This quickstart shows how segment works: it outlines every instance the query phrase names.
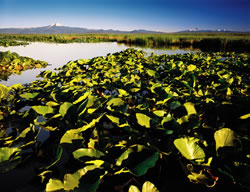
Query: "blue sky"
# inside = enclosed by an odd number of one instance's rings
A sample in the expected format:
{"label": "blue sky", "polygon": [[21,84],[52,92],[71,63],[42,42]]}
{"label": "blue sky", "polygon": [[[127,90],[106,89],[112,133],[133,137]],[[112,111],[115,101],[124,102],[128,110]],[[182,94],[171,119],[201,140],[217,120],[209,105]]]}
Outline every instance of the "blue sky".
{"label": "blue sky", "polygon": [[57,22],[66,26],[83,27],[97,29],[106,29],[129,30],[139,29],[156,30],[170,32],[196,28],[203,29],[225,29],[241,31],[250,31],[250,0],[0,0],[0,28],[9,27],[34,27],[50,25]]}

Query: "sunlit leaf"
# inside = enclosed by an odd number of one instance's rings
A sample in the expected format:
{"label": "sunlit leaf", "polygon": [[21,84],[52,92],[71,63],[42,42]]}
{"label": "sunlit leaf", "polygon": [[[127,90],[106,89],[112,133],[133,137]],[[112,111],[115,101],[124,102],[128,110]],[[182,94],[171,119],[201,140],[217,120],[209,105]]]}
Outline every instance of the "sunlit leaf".
{"label": "sunlit leaf", "polygon": [[64,185],[62,181],[58,179],[52,178],[51,178],[47,184],[46,187],[46,192],[51,192],[58,191],[64,189]]}
{"label": "sunlit leaf", "polygon": [[73,152],[73,154],[74,158],[79,159],[82,157],[86,157],[84,156],[91,157],[100,158],[100,157],[105,155],[102,152],[95,149],[94,149],[83,148],[79,149]]}
{"label": "sunlit leaf", "polygon": [[53,108],[48,106],[32,106],[32,110],[33,108],[37,113],[42,115],[45,116],[46,115],[54,112]]}
{"label": "sunlit leaf", "polygon": [[149,181],[147,181],[143,184],[142,191],[143,192],[159,192],[159,191],[155,186],[154,184]]}
{"label": "sunlit leaf", "polygon": [[235,142],[236,138],[234,131],[230,130],[232,129],[226,128],[222,128],[224,129],[221,129],[215,132],[214,135],[215,140],[216,144],[216,150],[218,150],[218,148],[222,147],[231,146],[235,146]]}
{"label": "sunlit leaf", "polygon": [[65,116],[68,110],[72,105],[72,103],[66,102],[65,102],[60,106],[59,113],[64,117]]}
{"label": "sunlit leaf", "polygon": [[200,159],[204,159],[205,157],[205,153],[202,148],[198,145],[198,141],[196,138],[192,137],[186,137],[182,138],[179,138],[174,140],[174,144],[176,147],[186,159],[191,160]]}
{"label": "sunlit leaf", "polygon": [[151,118],[144,114],[140,113],[136,113],[136,117],[139,125],[144,126],[147,128],[150,128],[150,122]]}
{"label": "sunlit leaf", "polygon": [[128,192],[140,192],[139,188],[133,185],[132,184],[129,188]]}

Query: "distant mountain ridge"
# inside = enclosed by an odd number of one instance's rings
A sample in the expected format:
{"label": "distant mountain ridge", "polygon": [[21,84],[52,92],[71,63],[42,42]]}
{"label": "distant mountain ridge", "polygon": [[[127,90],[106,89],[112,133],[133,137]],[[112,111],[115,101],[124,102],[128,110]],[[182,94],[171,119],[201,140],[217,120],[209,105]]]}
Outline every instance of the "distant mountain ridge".
{"label": "distant mountain ridge", "polygon": [[58,23],[56,23],[51,25],[40,27],[20,28],[0,28],[0,34],[72,34],[91,33],[163,33],[161,32],[155,31],[151,31],[142,29],[130,31],[123,31],[110,29],[106,30],[102,29],[92,29],[77,27],[72,27],[64,26]]}
{"label": "distant mountain ridge", "polygon": [[249,30],[248,32],[246,31],[247,32],[239,31],[233,31],[225,29],[208,30],[204,30],[196,28],[195,29],[191,29],[175,32],[178,33],[249,33]]}

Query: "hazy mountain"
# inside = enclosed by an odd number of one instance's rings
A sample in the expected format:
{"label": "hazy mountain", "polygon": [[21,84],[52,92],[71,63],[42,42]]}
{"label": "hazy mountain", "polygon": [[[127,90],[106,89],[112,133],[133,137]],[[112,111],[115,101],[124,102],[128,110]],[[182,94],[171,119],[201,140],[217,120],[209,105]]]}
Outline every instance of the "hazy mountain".
{"label": "hazy mountain", "polygon": [[[193,29],[190,29],[176,32],[179,33],[221,33],[219,32],[224,33],[243,33],[245,32],[237,31],[232,31],[225,29],[209,30],[203,30],[197,28]],[[248,33],[247,31],[246,33]]]}
{"label": "hazy mountain", "polygon": [[1,34],[5,33],[10,34],[72,34],[91,33],[159,33],[161,32],[154,31],[150,31],[142,29],[138,30],[128,31],[123,31],[110,29],[106,30],[102,29],[90,29],[86,28],[74,27],[63,26],[60,24],[56,23],[48,26],[39,27],[23,28],[0,28],[0,32]]}

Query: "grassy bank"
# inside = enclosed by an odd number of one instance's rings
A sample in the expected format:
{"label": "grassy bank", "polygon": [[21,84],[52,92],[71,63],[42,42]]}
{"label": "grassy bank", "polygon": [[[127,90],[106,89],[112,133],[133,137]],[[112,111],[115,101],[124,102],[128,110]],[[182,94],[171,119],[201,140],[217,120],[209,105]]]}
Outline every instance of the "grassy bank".
{"label": "grassy bank", "polygon": [[250,33],[177,33],[171,33],[169,34],[22,34],[18,35],[14,34],[0,34],[0,40],[12,40],[31,41],[64,43],[79,42],[114,42],[123,43],[127,45],[133,45],[151,47],[160,47],[177,46],[181,48],[188,48],[186,47],[198,48],[204,51],[227,51],[246,52],[250,52]]}

